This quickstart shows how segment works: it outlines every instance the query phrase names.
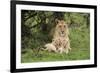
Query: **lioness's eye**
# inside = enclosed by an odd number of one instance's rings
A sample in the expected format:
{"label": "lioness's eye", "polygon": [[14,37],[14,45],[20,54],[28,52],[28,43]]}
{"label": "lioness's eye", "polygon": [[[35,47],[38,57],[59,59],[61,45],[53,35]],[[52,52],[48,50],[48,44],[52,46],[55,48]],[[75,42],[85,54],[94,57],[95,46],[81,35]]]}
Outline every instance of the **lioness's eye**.
{"label": "lioness's eye", "polygon": [[64,29],[66,27],[64,24]]}
{"label": "lioness's eye", "polygon": [[60,25],[59,27],[61,27]]}

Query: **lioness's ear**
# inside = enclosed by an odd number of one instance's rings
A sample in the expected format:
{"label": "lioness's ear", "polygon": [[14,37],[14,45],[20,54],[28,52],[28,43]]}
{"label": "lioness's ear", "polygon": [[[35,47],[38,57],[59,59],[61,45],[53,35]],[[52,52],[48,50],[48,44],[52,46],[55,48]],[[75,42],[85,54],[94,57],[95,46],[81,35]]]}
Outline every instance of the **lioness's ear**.
{"label": "lioness's ear", "polygon": [[55,19],[55,23],[57,24],[61,21],[59,19]]}

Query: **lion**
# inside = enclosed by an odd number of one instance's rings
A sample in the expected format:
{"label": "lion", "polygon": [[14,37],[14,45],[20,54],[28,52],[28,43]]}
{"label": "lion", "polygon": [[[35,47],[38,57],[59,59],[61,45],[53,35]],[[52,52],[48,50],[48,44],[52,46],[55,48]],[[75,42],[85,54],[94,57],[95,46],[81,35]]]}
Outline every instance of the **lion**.
{"label": "lion", "polygon": [[56,20],[56,25],[53,36],[52,42],[45,45],[46,49],[46,50],[51,51],[58,53],[63,53],[63,52],[67,54],[69,51],[70,50],[71,50],[70,44],[69,35],[68,24],[66,24],[64,20]]}
{"label": "lion", "polygon": [[57,20],[57,22],[54,33],[53,40],[52,42],[54,42],[54,46],[57,48],[55,49],[61,53],[65,52],[66,53],[70,52],[68,51],[71,50],[70,46],[69,33],[68,26],[65,22],[64,20]]}

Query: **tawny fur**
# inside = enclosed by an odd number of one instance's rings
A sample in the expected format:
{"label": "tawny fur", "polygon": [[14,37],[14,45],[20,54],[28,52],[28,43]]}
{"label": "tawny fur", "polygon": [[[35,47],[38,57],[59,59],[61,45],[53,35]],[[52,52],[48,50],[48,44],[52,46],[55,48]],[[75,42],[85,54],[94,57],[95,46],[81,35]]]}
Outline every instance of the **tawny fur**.
{"label": "tawny fur", "polygon": [[52,43],[53,41],[55,48],[56,46],[56,51],[57,49],[60,53],[64,53],[62,52],[68,53],[69,51],[70,50],[71,50],[70,46],[69,33],[68,27],[66,23],[65,25],[65,22],[62,20],[58,20],[55,30],[54,37],[53,35],[53,39]]}
{"label": "tawny fur", "polygon": [[69,25],[65,24],[66,23],[62,20],[58,20],[58,24],[57,22],[56,27],[54,33],[53,39],[55,39],[57,37],[68,37],[69,33],[68,26]]}
{"label": "tawny fur", "polygon": [[46,49],[44,49],[50,51],[48,52],[54,51],[52,52],[57,52],[56,47],[51,43],[49,43],[45,45]]}

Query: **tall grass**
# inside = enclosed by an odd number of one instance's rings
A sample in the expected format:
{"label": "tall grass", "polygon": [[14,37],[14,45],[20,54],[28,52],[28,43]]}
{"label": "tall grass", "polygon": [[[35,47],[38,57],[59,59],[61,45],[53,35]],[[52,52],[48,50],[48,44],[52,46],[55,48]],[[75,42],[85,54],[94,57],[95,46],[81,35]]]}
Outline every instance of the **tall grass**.
{"label": "tall grass", "polygon": [[[38,50],[30,49],[31,48],[24,49],[24,51],[25,52],[21,53],[21,62],[24,63],[36,62],[40,62],[55,61],[66,61],[71,60],[69,61],[74,60],[83,60],[90,59],[90,33],[89,29],[85,28],[81,29],[75,28],[70,28],[70,37],[69,35],[70,39],[70,42],[72,50],[67,54],[64,53],[62,54],[51,52],[40,50],[36,49]],[[43,45],[42,41],[38,39],[41,43],[40,46],[42,44]],[[41,35],[38,37],[42,36],[44,35]],[[37,46],[39,45],[35,46],[35,47],[39,47]],[[37,43],[32,43],[35,44]]]}

